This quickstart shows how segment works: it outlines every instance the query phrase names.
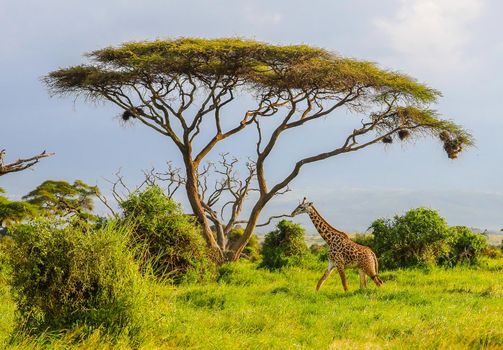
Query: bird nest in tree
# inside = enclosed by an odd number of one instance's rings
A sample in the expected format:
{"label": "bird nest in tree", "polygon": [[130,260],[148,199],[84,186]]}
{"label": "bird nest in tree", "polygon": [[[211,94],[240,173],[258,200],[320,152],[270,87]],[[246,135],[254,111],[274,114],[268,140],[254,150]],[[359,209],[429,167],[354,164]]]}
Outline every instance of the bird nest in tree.
{"label": "bird nest in tree", "polygon": [[382,142],[386,144],[390,144],[394,141],[393,140],[391,136],[385,136],[384,138],[383,136]]}
{"label": "bird nest in tree", "polygon": [[440,132],[438,136],[440,140],[444,142],[444,149],[450,159],[457,159],[459,153],[463,151],[464,146],[470,145],[470,139],[463,135],[456,136],[452,133],[448,131],[444,130],[444,131]]}
{"label": "bird nest in tree", "polygon": [[398,137],[401,139],[399,140],[404,140],[408,138],[409,136],[410,138],[410,131],[405,129],[401,130],[398,131]]}
{"label": "bird nest in tree", "polygon": [[444,149],[450,159],[457,159],[458,155],[463,149],[463,142],[460,140],[456,138],[457,139],[452,139],[444,141]]}
{"label": "bird nest in tree", "polygon": [[135,118],[141,113],[142,109],[138,107],[136,107],[129,110],[125,110],[122,114],[121,116],[122,120],[126,122],[130,120],[131,118]]}
{"label": "bird nest in tree", "polygon": [[449,132],[444,130],[445,131],[442,131],[439,135],[440,140],[445,142],[451,139],[451,136]]}

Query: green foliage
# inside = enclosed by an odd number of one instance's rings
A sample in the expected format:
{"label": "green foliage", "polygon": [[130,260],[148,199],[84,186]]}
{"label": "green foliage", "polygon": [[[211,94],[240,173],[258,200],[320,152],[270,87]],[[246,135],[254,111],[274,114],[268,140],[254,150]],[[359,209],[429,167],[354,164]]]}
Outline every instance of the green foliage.
{"label": "green foliage", "polygon": [[447,240],[449,247],[449,251],[444,258],[443,263],[451,266],[461,264],[476,264],[483,252],[488,246],[486,237],[484,235],[475,233],[467,227],[463,226],[456,226],[450,228]]}
{"label": "green foliage", "polygon": [[503,251],[501,246],[496,246],[488,245],[483,249],[482,254],[482,255],[488,257],[492,259],[499,259],[503,258]]}
{"label": "green foliage", "polygon": [[88,226],[64,225],[56,221],[39,220],[28,224],[15,225],[11,230],[15,244],[9,251],[9,260],[12,267],[11,287],[18,312],[17,322],[19,330],[29,334],[40,334],[50,331],[63,331],[78,327],[85,335],[97,330],[108,336],[113,337],[125,334],[135,340],[142,336],[148,319],[145,284],[139,272],[128,245],[129,232],[123,227],[110,223],[98,230],[91,231]]}
{"label": "green foliage", "polygon": [[[258,238],[255,234],[252,234],[247,244],[242,252],[241,257],[247,259],[251,261],[257,261],[260,257],[260,244]],[[228,239],[230,244],[238,240],[243,236],[244,232],[244,228],[234,228],[229,232]]]}
{"label": "green foliage", "polygon": [[313,244],[309,247],[310,252],[315,256],[321,261],[328,261],[328,245],[326,244],[315,244],[317,243]]}
{"label": "green foliage", "polygon": [[[83,95],[88,98],[105,100],[118,97],[124,91],[121,87],[126,86],[143,91],[146,86],[160,86],[167,91],[173,91],[173,81],[189,80],[198,83],[193,87],[212,88],[219,84],[223,84],[222,88],[232,90],[238,86],[259,96],[264,94],[282,99],[294,90],[301,91],[321,92],[317,98],[323,100],[322,95],[332,100],[337,95],[340,99],[358,89],[359,95],[351,99],[355,110],[375,116],[375,109],[388,109],[386,121],[378,124],[375,128],[378,133],[384,134],[401,128],[409,134],[420,136],[426,134],[441,137],[442,132],[447,133],[448,139],[444,140],[444,147],[449,157],[454,158],[465,147],[474,143],[471,135],[455,123],[442,119],[432,110],[425,106],[430,103],[435,103],[441,93],[404,74],[379,68],[375,63],[351,58],[342,57],[326,50],[305,45],[294,45],[282,46],[235,38],[206,39],[192,38],[173,39],[124,43],[116,47],[109,47],[89,53],[90,63],[57,70],[50,73],[44,79],[52,93],[63,95],[69,93]],[[152,119],[156,116],[148,116],[144,110],[132,105],[124,108],[131,116]],[[152,108],[156,109],[158,103],[145,102]],[[170,104],[174,101],[167,96],[164,102]],[[159,95],[151,91],[152,98],[159,99]]]}
{"label": "green foliage", "polygon": [[402,216],[395,216],[393,220],[389,220],[379,219],[373,222],[371,226],[373,230],[373,247],[379,257],[379,263],[388,268],[393,268],[419,266],[428,266],[435,265],[441,257],[445,255],[449,249],[445,239],[449,236],[449,228],[445,220],[436,211],[425,208],[418,208],[416,209],[411,209]]}
{"label": "green foliage", "polygon": [[180,206],[165,195],[158,186],[149,186],[142,192],[133,193],[124,201],[120,205],[124,213],[123,223],[134,226],[132,238],[135,243],[141,246],[138,257],[142,263],[143,268],[152,267],[156,275],[178,284],[184,281],[199,281],[213,278],[215,266],[208,257],[206,245],[202,238],[198,227],[194,218],[183,213]]}
{"label": "green foliage", "polygon": [[351,238],[353,241],[361,245],[363,245],[369,247],[373,249],[374,245],[374,236],[371,234],[359,233],[355,233]]}
{"label": "green foliage", "polygon": [[139,83],[144,72],[154,75],[191,75],[202,80],[210,80],[225,76],[237,78],[257,88],[261,86],[274,87],[280,89],[301,89],[320,88],[340,91],[354,86],[355,82],[372,87],[383,92],[391,89],[423,102],[430,102],[435,100],[440,93],[419,83],[405,75],[380,69],[374,63],[341,57],[325,50],[304,45],[277,46],[255,41],[235,38],[207,39],[183,38],[172,40],[162,40],[125,43],[118,47],[110,47],[92,52],[88,56],[94,64],[76,66],[52,72],[45,80],[56,93],[65,93],[69,91],[86,92],[98,85],[103,85]]}
{"label": "green foliage", "polygon": [[[7,197],[0,195],[0,234],[5,233],[5,228],[11,224],[18,223],[25,219],[32,218],[38,214],[37,207],[26,202],[22,201],[10,201]],[[0,193],[4,193],[3,189],[0,188]]]}
{"label": "green foliage", "polygon": [[38,208],[43,215],[48,216],[53,216],[62,218],[67,217],[74,217],[78,219],[88,220],[98,220],[92,213],[93,207],[93,198],[98,192],[97,186],[90,186],[79,180],[77,180],[72,184],[65,181],[59,181],[49,180],[44,182],[35,189],[22,198],[28,203]]}
{"label": "green foliage", "polygon": [[261,266],[271,269],[276,269],[288,266],[296,266],[301,265],[306,258],[310,255],[309,250],[304,240],[305,232],[301,225],[292,222],[287,220],[283,220],[278,223],[276,229],[266,234],[262,249],[262,261]]}

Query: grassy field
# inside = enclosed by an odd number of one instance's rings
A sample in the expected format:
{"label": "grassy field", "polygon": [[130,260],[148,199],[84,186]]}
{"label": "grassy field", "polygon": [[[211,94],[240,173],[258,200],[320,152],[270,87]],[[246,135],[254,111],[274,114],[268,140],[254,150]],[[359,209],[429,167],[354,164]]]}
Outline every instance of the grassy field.
{"label": "grassy field", "polygon": [[[144,311],[156,318],[150,335],[140,347],[149,349],[382,349],[503,349],[503,260],[491,260],[476,268],[389,271],[381,273],[385,284],[380,290],[372,284],[365,290],[359,290],[357,275],[349,270],[350,292],[344,294],[336,272],[317,294],[314,288],[325,267],[323,263],[309,268],[291,268],[276,272],[257,269],[255,264],[244,262],[223,267],[218,282],[201,285],[188,285],[177,287],[155,284],[151,286],[152,308]],[[113,346],[100,339],[98,334],[79,344],[69,336],[44,339],[18,339],[9,345],[9,334],[13,331],[14,307],[4,280],[0,288],[0,348],[76,348],[95,349],[108,347],[128,348],[126,341]]]}

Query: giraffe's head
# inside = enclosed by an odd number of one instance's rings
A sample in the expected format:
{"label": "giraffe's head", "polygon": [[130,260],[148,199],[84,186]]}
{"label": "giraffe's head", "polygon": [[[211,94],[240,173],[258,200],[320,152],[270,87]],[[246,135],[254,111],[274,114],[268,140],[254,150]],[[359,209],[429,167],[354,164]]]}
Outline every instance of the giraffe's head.
{"label": "giraffe's head", "polygon": [[292,213],[291,216],[295,216],[299,214],[305,213],[309,213],[312,207],[313,203],[307,201],[306,197],[305,196],[303,200]]}

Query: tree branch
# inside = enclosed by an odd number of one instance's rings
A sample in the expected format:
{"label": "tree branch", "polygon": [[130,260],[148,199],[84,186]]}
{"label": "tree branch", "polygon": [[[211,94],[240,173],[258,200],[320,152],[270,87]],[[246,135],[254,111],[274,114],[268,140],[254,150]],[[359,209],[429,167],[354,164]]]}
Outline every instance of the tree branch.
{"label": "tree branch", "polygon": [[23,158],[18,159],[14,162],[5,164],[4,159],[6,152],[3,148],[0,152],[0,176],[4,175],[8,173],[17,172],[22,171],[31,167],[38,163],[40,159],[48,157],[54,155],[54,153],[49,153],[44,150],[43,152],[37,155],[28,158],[22,159]]}

